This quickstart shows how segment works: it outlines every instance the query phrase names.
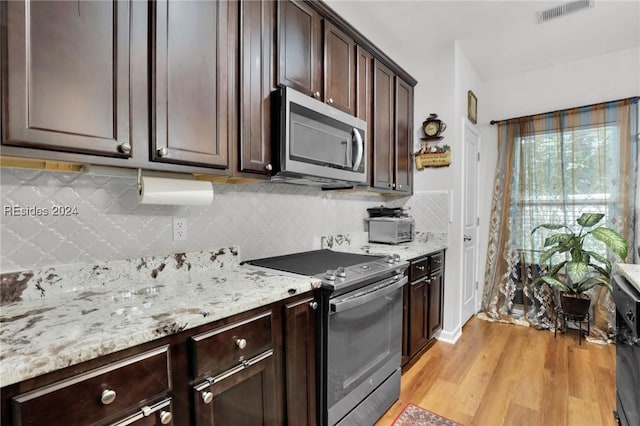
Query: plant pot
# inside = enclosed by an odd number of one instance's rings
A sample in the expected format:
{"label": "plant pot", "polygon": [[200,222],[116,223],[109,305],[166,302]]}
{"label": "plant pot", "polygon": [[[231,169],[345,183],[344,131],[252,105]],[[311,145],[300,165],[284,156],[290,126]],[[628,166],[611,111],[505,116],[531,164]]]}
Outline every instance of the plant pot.
{"label": "plant pot", "polygon": [[561,299],[561,303],[562,309],[564,313],[573,316],[575,320],[583,320],[586,316],[589,310],[591,301],[588,297],[571,295],[563,293]]}

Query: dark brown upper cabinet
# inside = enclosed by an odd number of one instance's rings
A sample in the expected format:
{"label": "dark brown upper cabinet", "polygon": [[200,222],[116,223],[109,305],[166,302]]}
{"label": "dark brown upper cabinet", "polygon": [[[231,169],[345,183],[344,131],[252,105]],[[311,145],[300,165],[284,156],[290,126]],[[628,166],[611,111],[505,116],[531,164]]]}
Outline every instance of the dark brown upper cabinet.
{"label": "dark brown upper cabinet", "polygon": [[271,169],[271,93],[276,87],[275,78],[275,55],[276,51],[275,40],[276,3],[272,1],[242,1],[240,5],[240,105],[239,172],[256,173],[266,175]]}
{"label": "dark brown upper cabinet", "polygon": [[228,147],[236,141],[235,110],[235,100],[237,32],[237,3],[225,1],[167,1],[151,3],[152,71],[152,130],[151,157],[153,161],[206,166],[226,169],[229,165]]}
{"label": "dark brown upper cabinet", "polygon": [[278,50],[278,84],[290,87],[314,97],[352,115],[356,115],[356,53],[357,45],[353,38],[327,20],[306,2],[287,0],[278,3]]}
{"label": "dark brown upper cabinet", "polygon": [[278,2],[278,83],[285,86],[291,87],[301,92],[320,99],[322,95],[322,16],[307,3],[302,1],[287,0]]}
{"label": "dark brown upper cabinet", "polygon": [[121,157],[131,157],[132,143],[130,131],[130,92],[129,71],[131,20],[129,2],[65,2],[9,1],[2,4],[6,26],[6,42],[2,42],[3,82],[3,121],[2,144],[51,150]]}
{"label": "dark brown upper cabinet", "polygon": [[395,117],[394,121],[395,129],[395,170],[394,189],[401,192],[412,193],[413,171],[413,87],[408,84],[397,76],[395,78]]}
{"label": "dark brown upper cabinet", "polygon": [[412,189],[413,164],[411,160],[412,151],[413,87],[405,82],[397,76],[386,66],[377,60],[374,60],[374,92],[373,96],[374,112],[374,124],[372,164],[372,187],[378,190],[399,193],[411,193]]}
{"label": "dark brown upper cabinet", "polygon": [[356,53],[356,111],[355,115],[359,118],[367,121],[367,136],[366,140],[367,148],[367,152],[371,153],[374,127],[373,112],[373,55],[361,46],[357,46]]}
{"label": "dark brown upper cabinet", "polygon": [[356,51],[357,47],[355,41],[329,22],[325,21],[324,28],[324,101],[329,104],[349,114],[356,115],[356,90],[357,86],[356,73],[357,64],[356,59]]}

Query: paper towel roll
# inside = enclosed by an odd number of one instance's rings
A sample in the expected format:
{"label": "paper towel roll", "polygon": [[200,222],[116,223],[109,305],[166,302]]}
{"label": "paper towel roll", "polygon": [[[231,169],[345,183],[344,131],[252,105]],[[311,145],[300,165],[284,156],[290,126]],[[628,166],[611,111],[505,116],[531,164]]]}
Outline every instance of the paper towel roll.
{"label": "paper towel roll", "polygon": [[214,193],[212,184],[208,181],[199,181],[183,179],[158,178],[154,177],[143,177],[140,179],[141,185],[138,192],[138,200],[140,204],[181,205],[211,205]]}

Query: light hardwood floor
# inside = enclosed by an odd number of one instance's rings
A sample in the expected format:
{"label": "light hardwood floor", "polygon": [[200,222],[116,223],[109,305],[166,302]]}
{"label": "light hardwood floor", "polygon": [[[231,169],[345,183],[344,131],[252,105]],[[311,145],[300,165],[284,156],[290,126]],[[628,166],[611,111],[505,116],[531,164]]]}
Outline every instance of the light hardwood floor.
{"label": "light hardwood floor", "polygon": [[611,412],[615,409],[615,345],[605,346],[584,342],[579,346],[577,330],[554,338],[553,332],[506,324],[486,322],[473,317],[464,327],[462,336],[455,345],[438,342],[423,355],[402,377],[401,397],[378,422],[377,426],[389,426],[409,402],[468,426],[538,426],[616,426]]}

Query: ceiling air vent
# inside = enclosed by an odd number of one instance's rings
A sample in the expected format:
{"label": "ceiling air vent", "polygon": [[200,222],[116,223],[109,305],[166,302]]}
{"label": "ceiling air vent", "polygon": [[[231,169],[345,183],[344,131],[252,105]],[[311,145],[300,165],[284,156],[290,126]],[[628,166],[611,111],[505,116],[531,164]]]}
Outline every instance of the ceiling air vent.
{"label": "ceiling air vent", "polygon": [[566,15],[572,13],[589,8],[593,7],[595,0],[577,0],[560,5],[556,7],[539,12],[537,12],[538,23],[542,23],[548,21],[552,19],[561,17]]}

